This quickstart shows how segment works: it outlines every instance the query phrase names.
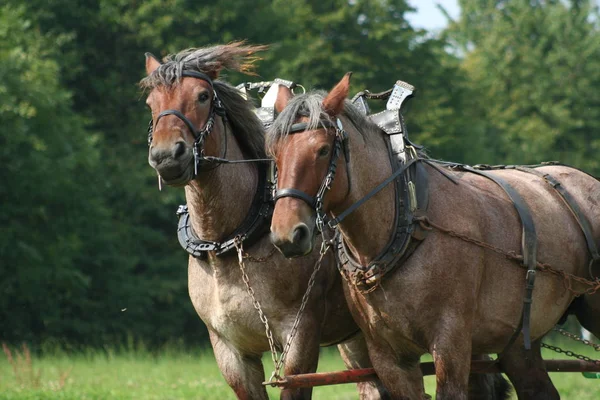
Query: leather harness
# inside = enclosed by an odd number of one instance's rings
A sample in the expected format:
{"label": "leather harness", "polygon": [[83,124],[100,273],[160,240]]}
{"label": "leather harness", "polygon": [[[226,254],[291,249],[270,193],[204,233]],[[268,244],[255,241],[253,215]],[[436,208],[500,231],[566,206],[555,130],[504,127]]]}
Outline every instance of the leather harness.
{"label": "leather harness", "polygon": [[461,164],[438,162],[456,170],[461,170],[477,174],[492,181],[501,187],[511,200],[519,216],[522,227],[522,246],[523,262],[527,269],[522,314],[517,328],[505,348],[504,352],[515,342],[521,332],[523,333],[525,350],[531,349],[530,324],[532,297],[536,274],[537,258],[537,237],[531,210],[522,197],[510,184],[500,177],[491,173],[495,170],[501,170],[512,169],[532,174],[544,179],[562,198],[580,227],[584,235],[591,258],[589,265],[590,278],[594,279],[593,267],[600,259],[600,255],[594,240],[590,224],[573,197],[563,185],[552,175],[535,169],[542,166],[555,165],[563,165],[558,163],[550,162],[537,165],[526,166],[516,165],[503,165],[495,166],[483,165],[469,166]]}
{"label": "leather harness", "polygon": [[[519,193],[507,181],[489,171],[500,169],[514,169],[541,177],[557,191],[577,221],[584,235],[591,258],[588,270],[593,279],[592,267],[600,261],[600,255],[592,234],[590,223],[582,212],[572,196],[556,178],[549,174],[533,169],[538,166],[471,166],[428,159],[419,158],[414,146],[407,138],[403,119],[398,110],[387,110],[370,117],[388,136],[388,151],[394,173],[369,193],[335,218],[328,221],[329,227],[334,228],[348,215],[391,182],[395,182],[396,197],[394,231],[383,251],[365,267],[353,259],[338,229],[335,238],[336,254],[340,271],[345,278],[354,284],[363,292],[369,292],[375,289],[383,277],[411,255],[421,241],[425,238],[426,232],[416,229],[415,216],[425,215],[428,202],[427,175],[422,163],[426,162],[456,184],[459,183],[436,164],[474,173],[492,181],[501,187],[513,204],[521,221],[523,263],[527,268],[522,314],[518,326],[501,355],[511,346],[522,331],[524,338],[524,346],[528,351],[531,347],[530,320],[532,297],[536,274],[537,258],[537,238],[534,221],[529,207]],[[317,225],[326,218],[321,209],[324,195],[331,185],[335,172],[335,165],[339,151],[334,151],[326,177],[315,197],[293,188],[278,189],[274,200],[285,197],[296,197],[306,202],[317,211]],[[338,118],[336,125],[329,121],[321,121],[322,128],[329,129],[336,128],[336,149],[343,148],[348,162],[347,137]],[[364,99],[367,93],[361,92],[352,100],[365,115],[370,111]],[[293,124],[290,134],[306,131],[306,124]],[[378,95],[385,96],[387,92]]]}
{"label": "leather harness", "polygon": [[[272,159],[229,160],[225,158],[227,153],[227,134],[223,134],[222,157],[205,156],[204,151],[204,143],[207,136],[211,133],[214,126],[216,115],[221,116],[226,130],[228,126],[227,122],[226,111],[217,95],[212,79],[202,72],[191,70],[182,71],[181,77],[191,77],[203,80],[210,84],[213,94],[213,100],[207,121],[201,130],[197,130],[194,125],[181,111],[173,109],[164,110],[158,116],[156,121],[150,120],[148,128],[148,143],[149,147],[152,141],[154,128],[159,122],[162,117],[172,115],[182,120],[191,133],[195,140],[193,145],[194,163],[194,177],[198,175],[198,172],[213,169],[224,163],[236,163],[259,162],[258,172],[259,180],[256,192],[249,211],[243,222],[225,239],[219,242],[205,240],[198,237],[192,227],[187,205],[180,205],[177,211],[177,215],[179,219],[177,234],[179,242],[183,249],[194,257],[206,259],[208,251],[213,251],[218,257],[234,249],[236,240],[240,240],[249,246],[258,240],[268,231],[274,205],[272,198],[272,183],[269,178],[269,167],[266,162],[271,163]],[[273,82],[261,82],[259,86],[244,84],[245,89],[265,88],[275,83],[296,87],[293,82],[277,79]],[[273,122],[262,119],[264,126]]]}
{"label": "leather harness", "polygon": [[198,238],[191,225],[190,217],[187,205],[180,205],[177,211],[179,219],[177,233],[179,242],[183,249],[191,255],[197,258],[206,259],[208,251],[214,251],[217,257],[234,249],[236,240],[242,240],[246,245],[250,245],[258,240],[268,232],[274,204],[271,199],[271,185],[267,178],[268,174],[268,167],[264,164],[260,164],[258,172],[259,176],[258,187],[248,213],[244,220],[237,229],[220,242],[210,241]]}

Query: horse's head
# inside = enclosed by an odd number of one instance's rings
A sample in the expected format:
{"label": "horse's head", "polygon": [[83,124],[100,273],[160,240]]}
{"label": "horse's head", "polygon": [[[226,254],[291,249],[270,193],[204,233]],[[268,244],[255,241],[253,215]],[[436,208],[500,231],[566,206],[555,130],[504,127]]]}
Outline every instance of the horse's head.
{"label": "horse's head", "polygon": [[146,56],[146,67],[147,77],[141,81],[141,87],[150,90],[146,101],[152,113],[152,120],[149,127],[149,163],[158,173],[165,183],[175,186],[184,186],[202,171],[216,167],[207,157],[224,157],[227,150],[227,137],[225,133],[225,120],[227,112],[223,103],[229,100],[228,104],[234,103],[240,107],[242,100],[238,94],[232,95],[231,87],[222,82],[216,81],[221,70],[225,68],[244,72],[248,72],[256,58],[252,54],[256,51],[263,50],[264,46],[244,46],[242,42],[199,49],[189,49],[168,57],[163,64],[148,52]]}
{"label": "horse's head", "polygon": [[[348,191],[347,169],[344,162],[336,162],[340,159],[347,158],[345,151],[345,134],[340,125],[338,118],[344,110],[344,103],[349,91],[350,73],[346,75],[326,96],[317,92],[309,93],[292,98],[288,89],[281,86],[275,107],[280,114],[267,135],[268,147],[276,160],[278,175],[276,202],[271,228],[271,240],[286,257],[295,257],[308,254],[312,250],[317,229],[322,222],[321,217],[332,208],[344,201]],[[338,179],[332,179],[337,173]]]}

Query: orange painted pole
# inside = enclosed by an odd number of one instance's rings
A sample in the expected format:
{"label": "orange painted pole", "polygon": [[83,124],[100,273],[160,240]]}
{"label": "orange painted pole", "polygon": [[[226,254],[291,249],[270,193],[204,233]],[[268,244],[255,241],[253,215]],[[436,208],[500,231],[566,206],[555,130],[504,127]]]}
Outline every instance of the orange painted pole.
{"label": "orange painted pole", "polygon": [[[281,380],[273,382],[265,382],[264,385],[269,385],[283,389],[290,389],[361,382],[375,380],[377,376],[373,368],[355,369],[343,371],[314,373],[294,375],[290,375],[285,377]],[[600,364],[593,363],[581,360],[545,360],[546,370],[549,372],[600,372]],[[494,360],[479,360],[471,362],[471,373],[495,373],[502,372],[499,365]],[[433,362],[420,363],[423,375],[435,375],[435,368]]]}

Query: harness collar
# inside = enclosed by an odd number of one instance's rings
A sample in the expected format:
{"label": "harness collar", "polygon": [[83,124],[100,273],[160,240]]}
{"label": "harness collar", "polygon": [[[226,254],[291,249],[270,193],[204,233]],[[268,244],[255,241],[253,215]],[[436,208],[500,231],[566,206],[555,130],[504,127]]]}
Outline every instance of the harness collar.
{"label": "harness collar", "polygon": [[268,165],[264,163],[260,163],[258,169],[259,179],[256,192],[249,211],[244,220],[235,231],[230,234],[224,239],[218,242],[205,240],[198,237],[192,227],[187,205],[182,205],[178,207],[177,214],[179,218],[177,234],[179,242],[183,249],[191,255],[197,258],[206,259],[208,251],[214,251],[218,257],[234,249],[236,239],[241,239],[247,247],[262,237],[269,229],[269,224],[273,211],[274,204],[271,200],[271,184],[268,179]]}
{"label": "harness collar", "polygon": [[[424,237],[424,232],[414,235],[417,240],[411,241],[415,228],[414,217],[415,213],[419,213],[415,185],[413,181],[419,176],[421,189],[426,191],[427,185],[426,173],[415,150],[411,153],[412,157],[401,164],[394,148],[394,143],[387,138],[386,142],[392,167],[395,172],[391,176],[354,204],[336,218],[328,222],[329,227],[337,230],[334,240],[337,249],[338,267],[343,276],[358,287],[362,291],[369,291],[376,288],[382,277],[396,267],[402,259],[408,258]],[[395,181],[395,220],[394,231],[383,251],[366,266],[361,265],[351,257],[340,231],[336,229],[337,225],[348,215],[392,181]],[[331,187],[335,175],[339,153],[343,149],[346,156],[347,167],[349,162],[348,137],[342,126],[341,122],[338,118],[335,125],[331,120],[320,120],[323,129],[336,129],[334,148],[327,173],[315,197],[293,188],[277,189],[274,200],[286,197],[293,197],[303,200],[316,211],[316,226],[322,232],[326,220],[326,216],[323,210],[323,203],[325,194]],[[293,134],[306,131],[307,123],[297,123],[292,125],[289,134]],[[422,196],[423,202],[423,213],[427,206],[427,193]],[[349,169],[347,179],[350,183]],[[412,181],[410,175],[414,176]]]}

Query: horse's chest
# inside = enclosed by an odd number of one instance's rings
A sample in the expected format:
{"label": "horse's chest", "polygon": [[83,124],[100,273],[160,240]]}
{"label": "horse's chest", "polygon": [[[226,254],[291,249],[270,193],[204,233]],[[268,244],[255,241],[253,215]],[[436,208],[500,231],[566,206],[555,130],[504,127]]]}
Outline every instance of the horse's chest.
{"label": "horse's chest", "polygon": [[234,284],[226,285],[220,285],[210,276],[200,276],[190,275],[190,297],[199,316],[209,329],[219,334],[223,338],[242,347],[262,347],[266,341],[264,329],[251,299],[244,286]]}

